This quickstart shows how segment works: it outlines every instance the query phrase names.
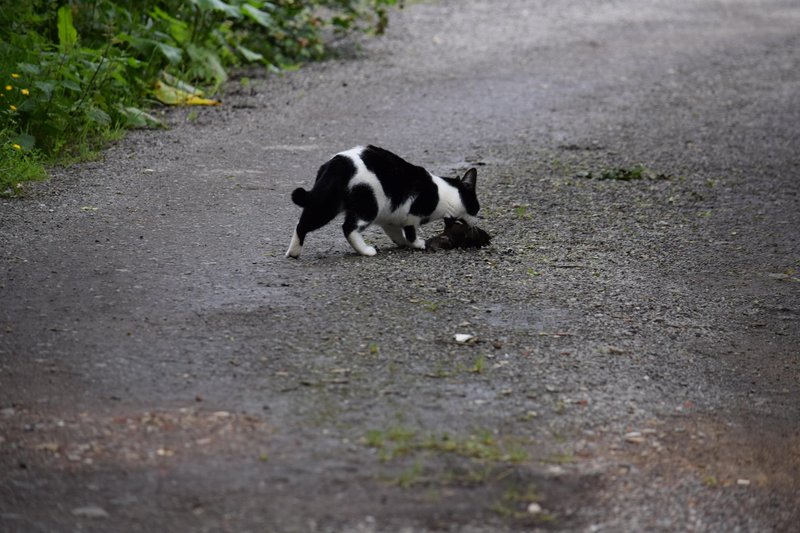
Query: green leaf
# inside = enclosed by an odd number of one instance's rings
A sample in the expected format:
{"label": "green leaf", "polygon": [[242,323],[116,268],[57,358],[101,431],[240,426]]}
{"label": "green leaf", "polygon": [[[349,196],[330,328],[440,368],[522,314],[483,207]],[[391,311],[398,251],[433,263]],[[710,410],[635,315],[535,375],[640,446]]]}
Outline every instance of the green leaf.
{"label": "green leaf", "polygon": [[119,106],[118,110],[126,119],[126,125],[133,128],[158,127],[165,127],[164,123],[151,115],[140,109],[135,107],[127,107]]}
{"label": "green leaf", "polygon": [[183,91],[192,95],[200,96],[204,96],[204,92],[188,83],[183,81],[176,77],[166,72],[162,72],[161,76],[164,82],[174,87],[179,90]]}
{"label": "green leaf", "polygon": [[78,83],[74,81],[70,80],[64,80],[60,82],[59,81],[59,85],[66,89],[70,90],[74,92],[80,92],[83,90]]}
{"label": "green leaf", "polygon": [[260,10],[249,4],[245,4],[240,7],[242,13],[248,18],[249,18],[265,28],[270,28],[274,26],[274,22],[270,14]]}
{"label": "green leaf", "polygon": [[64,5],[58,9],[58,20],[57,25],[59,41],[59,46],[63,52],[68,52],[76,45],[78,36],[77,31],[74,26],[73,21],[71,7],[68,5]]}
{"label": "green leaf", "polygon": [[159,42],[155,42],[156,47],[171,64],[177,64],[181,62],[182,56],[182,50],[167,44]]}
{"label": "green leaf", "polygon": [[191,0],[192,4],[198,7],[199,10],[204,12],[209,11],[219,11],[224,13],[233,18],[241,18],[241,14],[239,10],[236,6],[232,6],[220,0]]}
{"label": "green leaf", "polygon": [[213,78],[217,86],[221,85],[227,78],[227,73],[222,65],[219,56],[212,50],[194,45],[188,45],[187,51],[193,62],[198,69],[201,69],[201,73],[207,78]]}
{"label": "green leaf", "polygon": [[95,107],[90,107],[86,113],[87,118],[91,121],[100,124],[105,125],[109,125],[111,122],[111,118],[106,112],[99,108]]}
{"label": "green leaf", "polygon": [[236,49],[237,49],[246,60],[252,62],[257,61],[261,61],[265,58],[263,55],[257,52],[251,50],[241,45],[237,45]]}
{"label": "green leaf", "polygon": [[10,139],[12,143],[15,143],[19,145],[25,150],[30,150],[34,147],[36,143],[36,138],[26,133],[21,133]]}
{"label": "green leaf", "polygon": [[16,68],[23,73],[35,76],[40,74],[41,69],[38,65],[27,63],[19,63]]}
{"label": "green leaf", "polygon": [[45,94],[46,98],[50,98],[55,88],[55,82],[51,81],[36,81],[32,84],[40,90]]}

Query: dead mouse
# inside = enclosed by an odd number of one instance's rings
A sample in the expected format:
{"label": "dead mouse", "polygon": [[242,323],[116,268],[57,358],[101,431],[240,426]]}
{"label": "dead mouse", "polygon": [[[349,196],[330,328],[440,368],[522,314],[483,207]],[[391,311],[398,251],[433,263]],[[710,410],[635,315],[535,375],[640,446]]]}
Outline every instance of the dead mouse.
{"label": "dead mouse", "polygon": [[476,226],[469,226],[458,219],[447,218],[445,221],[445,228],[443,232],[431,238],[426,240],[426,249],[431,251],[461,248],[481,247],[490,244],[491,236],[485,231]]}

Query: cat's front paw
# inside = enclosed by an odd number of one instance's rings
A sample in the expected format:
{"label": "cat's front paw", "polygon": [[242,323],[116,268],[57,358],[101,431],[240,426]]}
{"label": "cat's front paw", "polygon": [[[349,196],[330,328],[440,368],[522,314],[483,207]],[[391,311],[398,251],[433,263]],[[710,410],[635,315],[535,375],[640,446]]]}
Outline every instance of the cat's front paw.
{"label": "cat's front paw", "polygon": [[420,238],[417,238],[417,239],[409,244],[410,247],[421,250],[425,250],[426,246],[426,244],[424,240]]}
{"label": "cat's front paw", "polygon": [[377,249],[371,246],[367,246],[360,250],[361,254],[365,256],[371,257],[377,255]]}

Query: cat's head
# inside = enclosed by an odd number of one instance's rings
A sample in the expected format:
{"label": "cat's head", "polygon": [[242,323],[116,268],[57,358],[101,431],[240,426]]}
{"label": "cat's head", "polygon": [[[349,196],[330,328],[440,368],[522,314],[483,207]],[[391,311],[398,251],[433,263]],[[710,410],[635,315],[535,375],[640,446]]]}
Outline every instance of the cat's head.
{"label": "cat's head", "polygon": [[477,198],[476,187],[477,172],[475,168],[469,168],[461,179],[454,180],[459,191],[460,197],[465,210],[464,216],[458,217],[473,225],[478,212],[480,208],[479,202]]}

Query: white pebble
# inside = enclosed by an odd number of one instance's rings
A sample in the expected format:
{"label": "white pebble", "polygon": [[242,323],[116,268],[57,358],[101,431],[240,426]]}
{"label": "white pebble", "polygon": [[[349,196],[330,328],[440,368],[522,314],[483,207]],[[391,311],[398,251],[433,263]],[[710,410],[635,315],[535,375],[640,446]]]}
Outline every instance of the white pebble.
{"label": "white pebble", "polygon": [[89,505],[84,507],[79,507],[72,510],[72,514],[76,516],[82,517],[93,518],[106,518],[110,515],[102,508],[96,505]]}

